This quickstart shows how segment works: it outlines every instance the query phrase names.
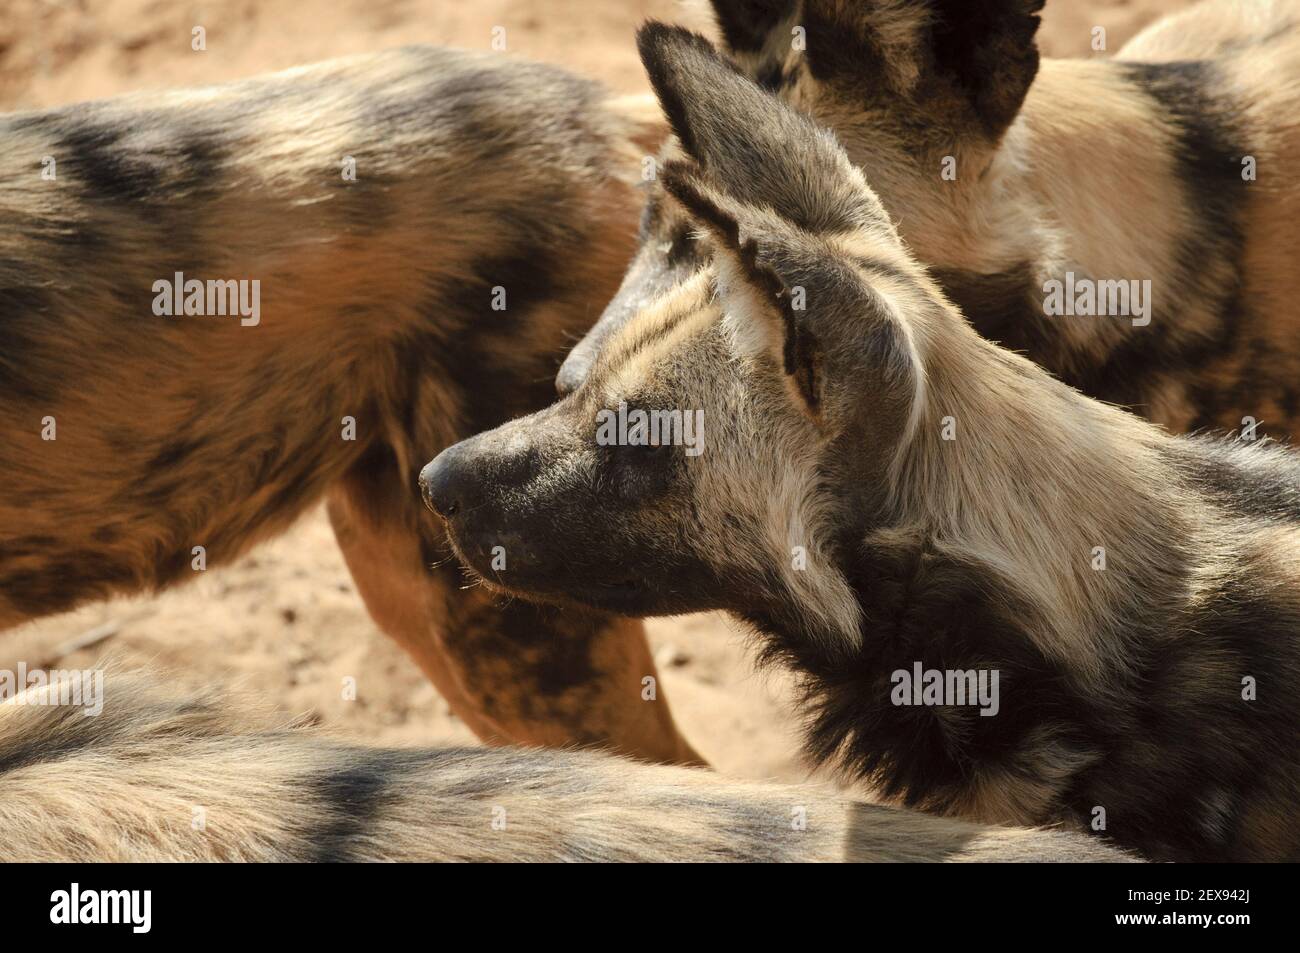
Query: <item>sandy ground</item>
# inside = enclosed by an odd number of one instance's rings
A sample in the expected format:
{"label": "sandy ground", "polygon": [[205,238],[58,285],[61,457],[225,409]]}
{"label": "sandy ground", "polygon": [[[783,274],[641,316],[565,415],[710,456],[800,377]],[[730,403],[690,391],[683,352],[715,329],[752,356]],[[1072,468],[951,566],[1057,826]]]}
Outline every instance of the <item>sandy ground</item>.
{"label": "sandy ground", "polygon": [[[646,89],[632,40],[637,23],[650,16],[700,27],[709,19],[703,7],[666,0],[268,0],[212,0],[196,3],[156,0],[3,0],[0,11],[0,109],[41,108],[129,91],[229,80],[338,55],[418,42],[489,49],[494,27],[505,27],[507,54],[550,61],[594,76],[627,93]],[[12,668],[22,659],[30,666],[90,667],[106,659],[163,665],[185,681],[237,683],[289,715],[309,714],[341,735],[391,744],[471,743],[474,738],[404,655],[369,621],[322,514],[318,509],[286,534],[230,567],[205,573],[198,582],[155,598],[115,601],[24,627],[0,639],[0,668]],[[753,673],[741,637],[719,616],[652,621],[649,628],[668,696],[684,732],[719,769],[739,775],[796,779],[807,775],[797,757],[787,678]],[[1104,25],[1112,51],[1160,13],[1188,5],[1187,0],[1050,0],[1041,37],[1046,55],[1089,56],[1091,28]],[[206,52],[191,51],[191,30],[198,24],[206,30]],[[343,679],[356,679],[356,701],[343,701]]]}

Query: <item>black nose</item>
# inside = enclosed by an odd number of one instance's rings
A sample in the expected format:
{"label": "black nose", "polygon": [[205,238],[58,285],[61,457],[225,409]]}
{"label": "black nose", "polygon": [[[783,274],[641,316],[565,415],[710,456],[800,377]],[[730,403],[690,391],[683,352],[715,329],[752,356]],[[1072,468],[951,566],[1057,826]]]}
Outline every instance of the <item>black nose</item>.
{"label": "black nose", "polygon": [[463,508],[468,487],[466,478],[467,470],[463,455],[458,444],[445,449],[423,468],[418,479],[426,506],[445,519],[453,516]]}

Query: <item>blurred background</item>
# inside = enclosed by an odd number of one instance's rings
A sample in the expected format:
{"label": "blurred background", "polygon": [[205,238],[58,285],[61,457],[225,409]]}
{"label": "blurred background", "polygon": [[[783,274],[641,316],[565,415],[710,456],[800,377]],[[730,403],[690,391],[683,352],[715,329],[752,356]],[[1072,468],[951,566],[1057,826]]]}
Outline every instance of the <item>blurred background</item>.
{"label": "blurred background", "polygon": [[[0,0],[0,109],[7,111],[49,107],[136,90],[215,83],[341,55],[414,42],[490,50],[493,27],[505,27],[508,55],[549,61],[592,76],[623,92],[647,91],[632,39],[637,25],[649,16],[708,30],[711,20],[705,0],[215,0],[201,4],[169,0]],[[372,624],[348,575],[322,510],[316,510],[289,532],[230,567],[203,572],[196,583],[153,598],[119,600],[27,626],[0,636],[0,667],[86,668],[110,658],[120,664],[159,664],[187,683],[236,683],[284,714],[318,721],[340,735],[386,744],[474,743],[474,738],[402,652]],[[666,694],[684,733],[716,767],[737,775],[797,779],[807,775],[797,756],[797,736],[788,705],[792,687],[783,675],[754,673],[740,632],[719,616],[652,621],[648,626]],[[1047,56],[1092,56],[1091,29],[1103,25],[1111,52],[1157,16],[1188,6],[1192,0],[1048,0],[1039,43]],[[191,31],[197,25],[206,29],[206,52],[191,50]],[[356,679],[356,701],[342,700],[346,677]]]}

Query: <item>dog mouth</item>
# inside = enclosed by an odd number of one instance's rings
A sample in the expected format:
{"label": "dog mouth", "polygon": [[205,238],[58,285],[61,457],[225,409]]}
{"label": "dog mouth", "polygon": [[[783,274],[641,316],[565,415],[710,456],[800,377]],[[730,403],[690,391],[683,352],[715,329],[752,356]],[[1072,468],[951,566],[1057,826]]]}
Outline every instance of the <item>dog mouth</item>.
{"label": "dog mouth", "polygon": [[505,595],[511,595],[515,594],[494,574],[485,573],[476,567],[475,562],[460,544],[455,533],[448,526],[445,536],[456,562],[460,565],[470,584],[481,586],[491,591]]}
{"label": "dog mouth", "polygon": [[[603,582],[594,582],[579,586],[570,586],[542,580],[520,580],[524,585],[512,585],[497,577],[484,578],[484,585],[493,591],[539,603],[564,606],[573,606],[611,611],[626,611],[638,604],[646,591],[642,581],[632,577]],[[477,577],[483,578],[481,573],[476,572]]]}
{"label": "dog mouth", "polygon": [[509,584],[499,577],[484,577],[482,573],[474,570],[474,575],[483,580],[481,584],[485,589],[500,595],[518,598],[538,604],[632,615],[644,615],[643,602],[646,590],[641,580],[631,577],[577,586],[558,585],[552,581],[534,580],[518,580],[521,584]]}
{"label": "dog mouth", "polygon": [[644,579],[627,573],[604,580],[584,580],[582,585],[567,585],[557,579],[537,578],[516,568],[508,571],[484,570],[459,541],[455,533],[448,529],[447,538],[455,558],[462,567],[469,584],[495,596],[520,599],[539,604],[620,612],[630,612],[637,608],[647,592]]}

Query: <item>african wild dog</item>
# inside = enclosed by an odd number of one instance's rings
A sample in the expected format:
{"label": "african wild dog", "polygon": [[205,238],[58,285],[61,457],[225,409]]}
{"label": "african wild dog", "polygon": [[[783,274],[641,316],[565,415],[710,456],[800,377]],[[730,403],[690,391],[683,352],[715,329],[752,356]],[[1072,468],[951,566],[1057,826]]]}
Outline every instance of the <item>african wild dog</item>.
{"label": "african wild dog", "polygon": [[789,787],[719,778],[706,770],[648,765],[593,752],[504,749],[375,749],[342,743],[299,728],[275,727],[214,691],[195,694],[160,689],[156,675],[108,672],[104,713],[88,719],[75,709],[45,704],[53,688],[32,689],[0,705],[0,861],[823,861],[1124,861],[1133,859],[1091,839],[1064,832],[994,828],[863,804],[814,786]]}
{"label": "african wild dog", "polygon": [[[664,127],[656,109],[649,122],[584,78],[503,57],[415,47],[339,60],[216,88],[138,95],[0,119],[0,474],[0,629],[111,594],[161,588],[233,559],[323,498],[357,585],[377,623],[411,653],[463,719],[483,738],[542,744],[607,743],[651,760],[694,760],[663,705],[641,701],[642,678],[655,672],[638,621],[493,604],[479,592],[463,592],[458,566],[428,567],[445,556],[440,525],[419,505],[418,467],[442,446],[547,403],[558,359],[616,287],[634,240],[642,155],[657,148]],[[200,290],[188,315],[184,281],[249,283]]]}
{"label": "african wild dog", "polygon": [[[727,49],[744,73],[834,131],[893,217],[904,240],[981,334],[1033,359],[1089,395],[1128,407],[1174,430],[1217,428],[1300,439],[1300,188],[1289,159],[1300,147],[1300,2],[1211,0],[1151,26],[1111,58],[1040,60],[1034,40],[1043,0],[711,0]],[[602,340],[646,298],[698,268],[689,219],[656,188],[645,212],[642,247],[621,291],[591,335],[572,352],[559,377],[564,393],[581,381]],[[1103,283],[1150,281],[1146,317],[1048,315],[1050,282],[1068,283],[1073,277]]]}
{"label": "african wild dog", "polygon": [[[492,586],[514,595],[647,616],[724,608],[753,626],[768,658],[788,661],[804,679],[809,751],[908,806],[1000,824],[1075,823],[1158,859],[1300,858],[1300,455],[1272,446],[1173,436],[1137,417],[1081,395],[1031,362],[978,336],[904,247],[886,212],[832,136],[731,69],[699,35],[652,23],[640,35],[643,59],[686,157],[663,171],[664,187],[700,230],[710,265],[647,305],[608,338],[583,386],[551,408],[445,450],[420,476],[428,503],[445,518],[458,553]],[[703,453],[687,457],[678,446],[602,445],[594,432],[596,415],[621,403],[638,410],[703,410]],[[998,673],[997,713],[959,704],[900,705],[898,675],[920,668],[947,673]],[[509,550],[508,571],[495,572],[488,553],[498,544]]]}

